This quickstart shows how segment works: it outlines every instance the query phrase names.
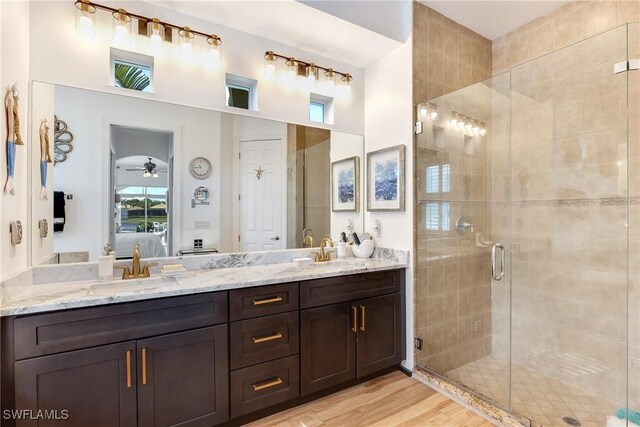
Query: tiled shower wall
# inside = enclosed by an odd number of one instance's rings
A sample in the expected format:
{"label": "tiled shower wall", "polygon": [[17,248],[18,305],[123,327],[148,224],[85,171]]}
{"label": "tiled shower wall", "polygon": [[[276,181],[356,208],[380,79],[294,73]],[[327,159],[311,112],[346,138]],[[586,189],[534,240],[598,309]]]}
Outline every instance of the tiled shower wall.
{"label": "tiled shower wall", "polygon": [[[490,353],[491,339],[489,263],[487,250],[475,248],[473,235],[459,236],[453,228],[456,219],[463,215],[473,218],[476,230],[486,230],[487,187],[485,181],[487,168],[484,140],[475,142],[473,152],[465,151],[465,142],[461,133],[436,125],[439,133],[437,140],[433,138],[433,123],[429,122],[417,142],[415,164],[418,175],[415,180],[417,199],[425,202],[415,207],[416,262],[417,272],[415,279],[415,336],[423,339],[423,349],[416,351],[415,362],[444,372]],[[420,3],[414,2],[413,29],[413,90],[414,104],[419,104],[483,80],[491,76],[491,41],[460,25]],[[428,205],[439,208],[451,208],[451,223],[442,230],[427,230],[425,213]],[[440,179],[448,176],[451,184],[449,190],[426,194],[426,167],[439,169]],[[444,123],[449,112],[447,105],[439,105],[439,123]],[[476,108],[470,107],[466,113],[480,118]],[[486,105],[481,109],[486,114],[489,110]],[[443,166],[449,168],[443,175]]]}

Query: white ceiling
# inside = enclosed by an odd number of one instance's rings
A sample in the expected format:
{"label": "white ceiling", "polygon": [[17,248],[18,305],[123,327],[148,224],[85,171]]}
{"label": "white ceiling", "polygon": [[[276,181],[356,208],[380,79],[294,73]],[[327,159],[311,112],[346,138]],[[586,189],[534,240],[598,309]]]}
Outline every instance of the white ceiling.
{"label": "white ceiling", "polygon": [[230,0],[211,1],[174,0],[146,0],[150,3],[204,20],[268,39],[347,64],[363,68],[399,46],[399,42],[376,32],[294,0]]}
{"label": "white ceiling", "polygon": [[530,1],[526,0],[496,1],[474,0],[420,0],[420,2],[432,8],[451,19],[487,38],[493,40],[561,6],[570,1],[546,0]]}

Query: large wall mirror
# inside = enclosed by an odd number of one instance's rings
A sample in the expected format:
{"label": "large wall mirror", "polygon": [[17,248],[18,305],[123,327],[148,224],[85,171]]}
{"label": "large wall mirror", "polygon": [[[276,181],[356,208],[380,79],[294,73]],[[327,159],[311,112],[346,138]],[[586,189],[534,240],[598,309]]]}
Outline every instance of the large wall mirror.
{"label": "large wall mirror", "polygon": [[[37,82],[33,82],[31,105],[33,135],[32,154],[32,264],[96,261],[108,244],[115,252],[117,258],[131,258],[134,245],[139,245],[142,258],[222,252],[258,251],[302,248],[310,235],[317,244],[326,236],[338,237],[341,232],[363,231],[362,181],[363,137],[357,135],[139,98]],[[47,143],[52,156],[55,149],[55,163],[46,163]],[[336,193],[332,205],[332,184]],[[41,135],[40,145],[34,135]]]}

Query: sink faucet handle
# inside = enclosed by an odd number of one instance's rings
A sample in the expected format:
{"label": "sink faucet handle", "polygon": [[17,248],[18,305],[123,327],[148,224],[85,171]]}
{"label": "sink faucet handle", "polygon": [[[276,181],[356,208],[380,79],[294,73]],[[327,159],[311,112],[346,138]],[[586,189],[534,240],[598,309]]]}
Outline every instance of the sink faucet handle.
{"label": "sink faucet handle", "polygon": [[112,268],[117,269],[121,269],[123,270],[122,279],[128,279],[132,277],[131,271],[130,270],[128,266],[124,265],[116,265]]}
{"label": "sink faucet handle", "polygon": [[145,265],[144,266],[141,275],[143,277],[150,277],[150,273],[149,268],[155,266],[156,266],[160,263],[154,262],[153,262]]}

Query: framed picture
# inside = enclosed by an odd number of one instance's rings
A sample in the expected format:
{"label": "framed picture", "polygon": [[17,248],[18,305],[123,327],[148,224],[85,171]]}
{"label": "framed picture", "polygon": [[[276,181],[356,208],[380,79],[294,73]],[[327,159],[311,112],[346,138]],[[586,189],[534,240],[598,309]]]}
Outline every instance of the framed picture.
{"label": "framed picture", "polygon": [[359,210],[360,192],[360,160],[358,156],[348,158],[331,163],[332,195],[332,212],[356,212]]}
{"label": "framed picture", "polygon": [[367,211],[405,211],[405,145],[396,146],[372,152],[367,154]]}

